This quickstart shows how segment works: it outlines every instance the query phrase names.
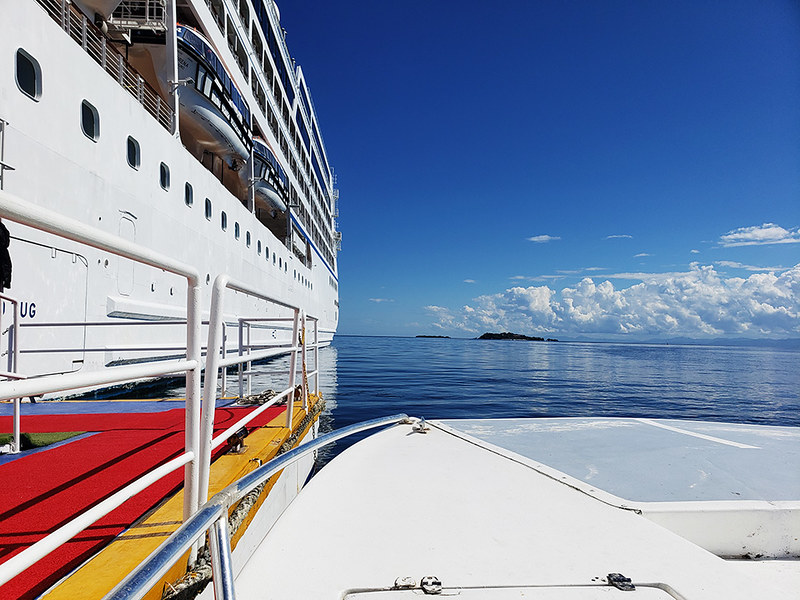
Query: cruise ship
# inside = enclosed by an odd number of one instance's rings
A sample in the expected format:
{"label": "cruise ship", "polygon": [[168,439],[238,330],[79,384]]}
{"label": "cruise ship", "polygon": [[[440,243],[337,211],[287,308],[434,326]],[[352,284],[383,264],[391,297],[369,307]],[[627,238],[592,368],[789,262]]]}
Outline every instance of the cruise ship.
{"label": "cruise ship", "polygon": [[[93,598],[102,596],[212,496],[253,468],[315,438],[323,405],[319,349],[331,343],[338,324],[338,192],[305,74],[288,52],[278,6],[271,0],[22,0],[4,3],[0,27],[0,274],[0,598]],[[288,467],[231,509],[231,546],[246,557],[304,485],[315,462],[312,455]],[[153,586],[152,597],[189,598],[207,585],[211,573],[207,553],[199,543]],[[161,383],[183,376],[186,391]]]}
{"label": "cruise ship", "polygon": [[[341,238],[336,225],[338,193],[305,75],[288,51],[277,5],[270,0],[27,0],[7,5],[0,26],[0,43],[7,67],[0,83],[0,188],[12,196],[196,268],[200,274],[199,300],[206,319],[214,280],[221,273],[269,291],[270,296],[318,318],[320,343],[330,343],[339,321],[337,255]],[[170,273],[6,219],[10,240],[11,284],[2,311],[18,310],[17,340],[6,326],[0,346],[10,356],[15,345],[19,364],[2,365],[27,377],[58,373],[85,372],[112,366],[183,357],[186,300],[181,279]],[[251,336],[269,339],[288,338],[287,328],[252,327]],[[229,313],[259,314],[243,296],[230,300]]]}

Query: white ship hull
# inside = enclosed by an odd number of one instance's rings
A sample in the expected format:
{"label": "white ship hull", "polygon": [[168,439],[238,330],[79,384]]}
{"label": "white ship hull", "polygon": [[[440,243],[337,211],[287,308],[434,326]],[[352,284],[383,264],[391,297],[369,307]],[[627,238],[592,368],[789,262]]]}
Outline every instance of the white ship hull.
{"label": "white ship hull", "polygon": [[[277,300],[301,307],[307,314],[319,318],[320,340],[330,342],[336,330],[338,319],[338,283],[335,260],[326,259],[296,219],[294,227],[283,225],[287,236],[299,232],[306,238],[292,242],[274,233],[249,207],[255,205],[233,195],[232,171],[218,172],[189,151],[178,133],[173,134],[81,46],[35,0],[14,3],[0,22],[0,51],[10,58],[21,48],[36,60],[41,70],[41,95],[33,99],[21,91],[12,73],[5,71],[0,82],[0,119],[5,121],[2,162],[15,168],[3,170],[2,189],[21,198],[196,267],[205,277],[201,306],[207,315],[213,281],[221,272],[269,292]],[[21,322],[18,372],[26,376],[94,369],[156,357],[175,357],[185,355],[185,325],[158,323],[185,318],[186,294],[185,279],[5,220],[11,235],[12,285],[5,293],[19,300]],[[255,301],[233,293],[227,305],[233,325],[235,316],[272,317]],[[93,141],[81,129],[82,102],[91,103],[99,117],[99,135]],[[126,158],[128,136],[135,138],[140,150],[140,165],[132,169]],[[256,331],[269,339],[290,338],[289,328]],[[291,247],[307,247],[310,259],[298,257]],[[197,8],[198,20],[211,16],[203,3]],[[4,329],[9,322],[10,304],[4,303]],[[7,329],[0,341],[3,350],[9,347]],[[168,167],[168,185],[162,187],[164,166]],[[191,207],[186,200],[187,183],[192,189]],[[227,221],[227,230],[222,229],[223,212]]]}

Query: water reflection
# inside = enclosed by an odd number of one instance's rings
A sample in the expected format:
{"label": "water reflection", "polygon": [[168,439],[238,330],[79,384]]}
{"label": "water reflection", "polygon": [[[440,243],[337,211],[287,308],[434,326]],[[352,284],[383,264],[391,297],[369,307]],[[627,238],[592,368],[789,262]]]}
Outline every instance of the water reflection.
{"label": "water reflection", "polygon": [[[800,351],[761,348],[573,343],[545,343],[514,341],[355,337],[336,336],[332,346],[320,350],[320,386],[327,405],[319,423],[323,432],[375,417],[401,413],[430,418],[613,416],[689,419],[780,425],[800,425]],[[253,380],[254,391],[285,387],[288,357],[270,360],[264,367],[283,375],[259,374]],[[228,378],[228,389],[236,394],[239,378],[232,372]],[[341,441],[336,448],[321,455],[324,460],[350,445]]]}

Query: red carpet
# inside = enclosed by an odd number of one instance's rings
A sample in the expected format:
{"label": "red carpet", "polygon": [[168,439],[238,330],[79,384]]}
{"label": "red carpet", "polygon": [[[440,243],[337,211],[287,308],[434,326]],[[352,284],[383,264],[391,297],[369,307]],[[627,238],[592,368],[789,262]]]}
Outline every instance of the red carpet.
{"label": "red carpet", "polygon": [[[182,408],[156,413],[88,414],[23,416],[22,425],[25,432],[91,431],[99,433],[23,457],[0,466],[0,562],[6,560],[153,468],[182,453],[184,444],[183,428],[184,412]],[[24,572],[0,588],[0,598],[33,599],[115,537],[183,484],[182,468],[142,492]],[[252,408],[222,408],[216,410],[215,431],[223,431]],[[280,407],[272,407],[249,424],[250,428],[264,425],[284,410]],[[0,417],[0,431],[11,432],[11,417]],[[216,454],[226,451],[224,444]]]}

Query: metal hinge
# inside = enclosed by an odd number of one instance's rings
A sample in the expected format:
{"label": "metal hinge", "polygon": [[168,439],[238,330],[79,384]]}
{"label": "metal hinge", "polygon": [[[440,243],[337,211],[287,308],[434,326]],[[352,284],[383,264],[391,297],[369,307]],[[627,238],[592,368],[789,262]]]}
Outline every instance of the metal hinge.
{"label": "metal hinge", "polygon": [[635,587],[632,583],[631,579],[626,577],[619,573],[611,573],[607,575],[608,584],[620,590],[625,591],[635,591]]}

